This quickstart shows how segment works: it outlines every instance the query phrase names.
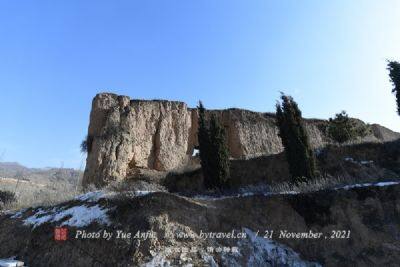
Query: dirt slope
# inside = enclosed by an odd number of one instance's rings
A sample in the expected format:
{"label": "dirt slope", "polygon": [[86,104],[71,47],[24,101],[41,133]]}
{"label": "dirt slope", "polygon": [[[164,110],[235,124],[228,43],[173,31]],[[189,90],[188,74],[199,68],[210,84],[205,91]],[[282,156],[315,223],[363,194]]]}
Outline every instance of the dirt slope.
{"label": "dirt slope", "polygon": [[[30,209],[14,214],[1,214],[0,219],[0,259],[14,256],[31,266],[160,266],[192,264],[198,266],[271,266],[275,264],[282,266],[315,266],[319,264],[326,266],[396,266],[400,259],[400,184],[391,183],[326,191],[304,194],[264,195],[252,195],[237,197],[226,197],[215,199],[205,198],[187,198],[167,193],[154,193],[123,197],[103,196],[98,191],[55,207]],[[114,235],[110,240],[76,238],[77,230],[104,234],[104,230],[116,234],[117,230],[132,234],[131,238],[125,239],[118,238]],[[202,238],[201,233],[228,233],[233,231],[247,234],[241,238]],[[67,241],[54,241],[54,227],[66,224],[69,231]],[[309,233],[310,229],[314,233],[322,233],[321,238],[301,238],[287,237],[296,233]],[[208,247],[237,248],[240,253],[217,251],[211,252]],[[337,230],[347,231],[341,234],[350,237],[330,239],[332,232]],[[176,247],[181,248],[197,248],[197,252],[175,251]],[[149,234],[148,238],[133,238],[138,231]],[[272,240],[263,238],[267,231]],[[281,231],[286,231],[286,235],[281,235]]]}

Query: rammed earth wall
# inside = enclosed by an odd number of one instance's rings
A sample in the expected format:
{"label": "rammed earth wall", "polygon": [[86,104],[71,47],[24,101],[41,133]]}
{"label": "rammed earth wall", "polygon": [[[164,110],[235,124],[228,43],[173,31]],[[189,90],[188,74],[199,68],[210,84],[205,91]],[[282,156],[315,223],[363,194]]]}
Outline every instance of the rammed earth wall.
{"label": "rammed earth wall", "polygon": [[[197,142],[198,114],[196,109],[188,108],[185,103],[176,101],[154,100],[132,100],[128,97],[107,93],[97,94],[93,100],[88,133],[88,153],[85,173],[83,180],[84,185],[91,183],[103,185],[112,180],[125,178],[129,170],[133,168],[143,168],[161,171],[169,171],[181,168],[187,164],[191,158]],[[261,113],[240,109],[210,110],[207,114],[216,113],[226,129],[229,148],[231,157],[235,159],[245,159],[280,153],[283,149],[275,122],[275,116],[270,113]],[[327,121],[319,120],[306,120],[305,122],[312,146],[317,149],[332,141],[320,129]],[[399,134],[378,125],[371,125],[372,132],[362,140],[375,142],[390,141],[398,138]]]}

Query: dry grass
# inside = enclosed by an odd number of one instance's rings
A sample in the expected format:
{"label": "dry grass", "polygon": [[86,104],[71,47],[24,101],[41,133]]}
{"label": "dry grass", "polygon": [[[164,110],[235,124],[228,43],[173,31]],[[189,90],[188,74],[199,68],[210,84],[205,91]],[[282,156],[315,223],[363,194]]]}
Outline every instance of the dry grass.
{"label": "dry grass", "polygon": [[321,177],[316,179],[301,183],[297,184],[286,182],[274,184],[270,187],[270,191],[274,193],[282,193],[291,192],[306,193],[335,188],[353,184],[365,183],[378,182],[379,179],[370,178],[362,179],[358,179],[346,177],[347,178],[341,177],[332,177],[326,176],[328,177]]}
{"label": "dry grass", "polygon": [[59,203],[73,199],[76,196],[82,193],[81,189],[68,183],[62,183],[46,185],[36,185],[33,183],[20,184],[19,183],[17,187],[16,184],[0,183],[0,189],[6,191],[15,192],[16,197],[16,201],[8,204],[3,208],[6,210],[17,210],[30,207],[44,206],[48,206],[55,205]]}
{"label": "dry grass", "polygon": [[[81,194],[87,192],[99,190],[93,186],[90,186],[84,190],[75,186],[70,183],[62,182],[47,184],[21,183],[17,185],[13,183],[0,182],[0,190],[6,191],[15,192],[17,201],[6,205],[4,210],[17,210],[31,207],[56,205],[62,202],[68,201]],[[334,188],[352,184],[372,182],[377,182],[382,180],[378,178],[374,178],[370,176],[364,179],[345,177],[333,177],[328,176],[322,177],[302,183],[294,184],[288,182],[276,183],[266,188],[254,188],[250,191],[265,189],[273,193],[279,193],[292,192],[305,193]],[[139,179],[116,181],[101,189],[105,192],[111,192],[122,197],[136,191],[167,191],[165,187],[153,181],[158,179],[153,179],[142,177]]]}

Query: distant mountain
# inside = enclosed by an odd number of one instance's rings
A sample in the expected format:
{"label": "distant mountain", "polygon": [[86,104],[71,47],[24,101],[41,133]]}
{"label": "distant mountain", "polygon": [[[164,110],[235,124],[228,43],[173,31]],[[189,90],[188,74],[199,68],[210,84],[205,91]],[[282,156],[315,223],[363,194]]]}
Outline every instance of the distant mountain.
{"label": "distant mountain", "polygon": [[30,169],[24,166],[23,166],[16,162],[0,162],[0,176],[3,177],[13,177],[18,173],[27,173],[31,170]]}
{"label": "distant mountain", "polygon": [[32,182],[45,184],[63,181],[71,184],[75,184],[82,175],[81,171],[70,168],[29,168],[22,165],[16,162],[0,162],[0,178],[12,178],[32,181]]}

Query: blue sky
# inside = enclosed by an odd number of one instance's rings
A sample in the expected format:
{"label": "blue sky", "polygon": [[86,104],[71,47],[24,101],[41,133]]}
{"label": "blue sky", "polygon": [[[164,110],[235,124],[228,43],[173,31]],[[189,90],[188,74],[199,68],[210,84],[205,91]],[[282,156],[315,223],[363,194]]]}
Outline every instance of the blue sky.
{"label": "blue sky", "polygon": [[291,94],[299,104],[305,117],[327,118],[344,109],[351,115],[372,123],[378,123],[400,131],[400,117],[396,115],[396,108],[386,70],[386,59],[400,59],[400,1],[227,1],[204,0],[88,1],[71,0],[65,1],[22,1],[0,0],[0,112],[1,116],[0,153],[3,161],[17,161],[30,167],[61,166],[80,168],[84,158],[79,149],[79,144],[86,134],[92,97],[97,93],[108,91],[136,98],[183,100],[193,107],[200,98],[208,108],[240,107],[258,111],[273,111],[280,90]]}

